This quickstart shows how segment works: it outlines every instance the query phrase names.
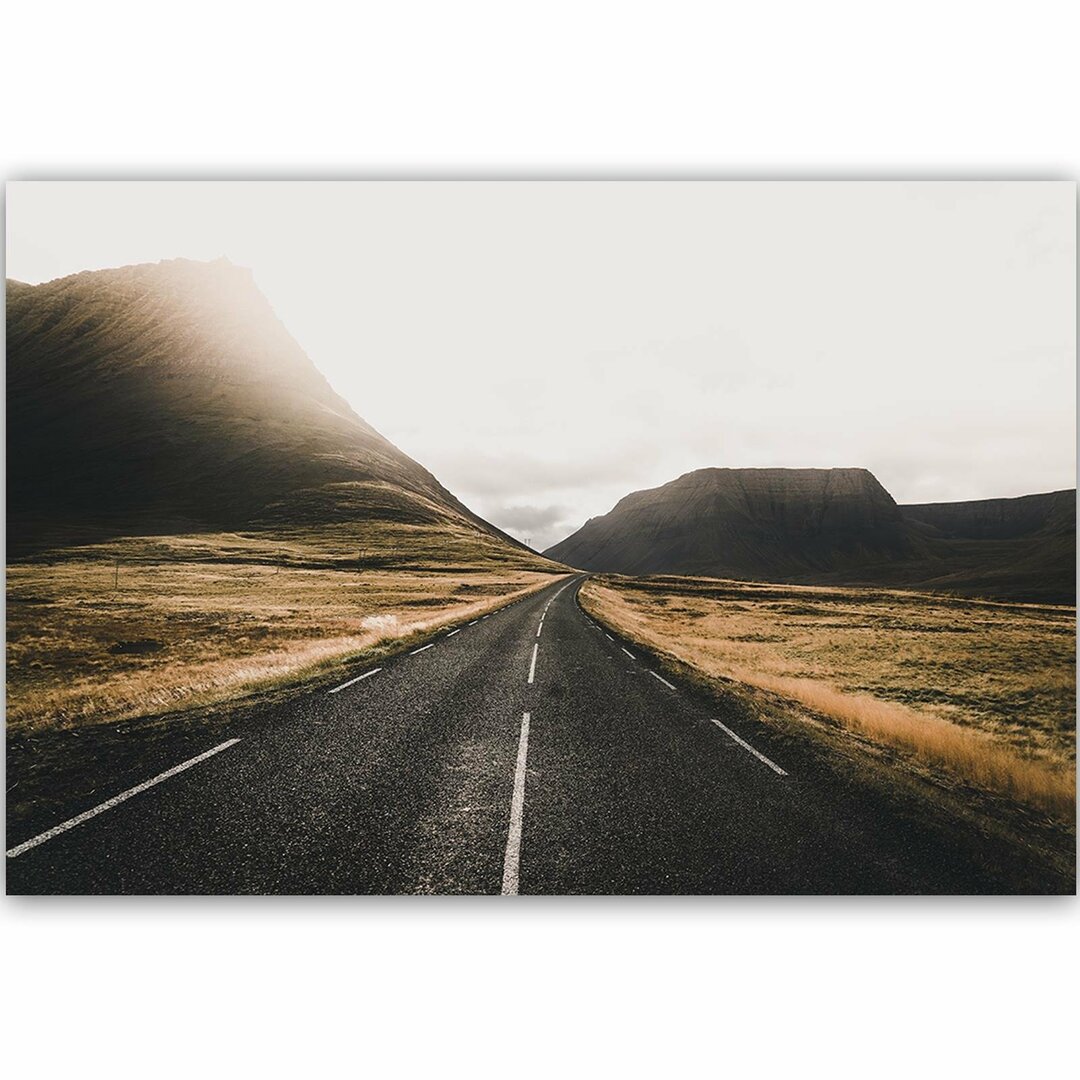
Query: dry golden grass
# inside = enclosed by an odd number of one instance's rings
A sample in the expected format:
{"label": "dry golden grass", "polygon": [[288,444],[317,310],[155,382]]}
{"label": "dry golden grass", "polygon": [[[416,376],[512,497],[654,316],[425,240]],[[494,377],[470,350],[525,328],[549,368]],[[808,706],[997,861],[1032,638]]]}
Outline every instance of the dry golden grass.
{"label": "dry golden grass", "polygon": [[34,562],[7,566],[7,718],[9,734],[103,723],[209,705],[311,676],[342,661],[422,636],[448,624],[472,618],[554,579],[539,569],[501,568],[461,550],[461,564],[448,572],[439,567],[413,531],[403,525],[395,531],[396,551],[409,570],[357,569],[355,554],[334,558],[340,544],[287,542],[260,536],[203,536],[130,540],[73,550]]}
{"label": "dry golden grass", "polygon": [[698,579],[608,579],[586,583],[582,602],[598,617],[645,646],[687,664],[708,677],[729,679],[778,694],[957,778],[1063,818],[1075,817],[1075,609],[968,601],[925,594],[749,584]]}

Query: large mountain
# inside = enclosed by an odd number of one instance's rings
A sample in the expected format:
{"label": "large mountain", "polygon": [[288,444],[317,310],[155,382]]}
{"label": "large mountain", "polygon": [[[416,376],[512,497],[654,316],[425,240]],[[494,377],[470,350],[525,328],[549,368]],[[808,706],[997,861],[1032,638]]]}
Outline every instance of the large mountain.
{"label": "large mountain", "polygon": [[223,259],[210,263],[181,260],[82,273],[34,286],[7,281],[8,552],[29,552],[58,543],[123,535],[341,523],[376,519],[423,525],[447,523],[531,558],[517,543],[471,513],[427,471],[371,428],[337,395],[274,314],[249,272]]}
{"label": "large mountain", "polygon": [[594,519],[544,554],[586,570],[632,574],[681,574],[806,583],[863,584],[928,587],[1022,599],[1074,602],[1075,596],[1075,490],[1011,500],[901,507],[866,469],[711,469],[693,471],[663,486],[626,495],[610,513]]}
{"label": "large mountain", "polygon": [[623,498],[609,514],[589,520],[584,527],[546,552],[551,557],[582,568],[631,574],[678,573],[733,577],[788,577],[889,560],[910,554],[910,538],[897,504],[866,469],[739,469],[711,468],[694,471],[658,488],[635,492]]}

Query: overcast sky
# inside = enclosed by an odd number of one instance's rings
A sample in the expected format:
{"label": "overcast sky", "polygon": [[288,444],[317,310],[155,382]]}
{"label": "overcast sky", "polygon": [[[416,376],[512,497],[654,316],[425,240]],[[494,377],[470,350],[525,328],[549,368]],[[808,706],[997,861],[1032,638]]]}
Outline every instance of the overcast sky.
{"label": "overcast sky", "polygon": [[901,503],[1008,496],[1075,486],[1075,186],[1070,183],[239,183],[12,183],[7,187],[7,276],[34,283],[82,270],[179,257],[229,260],[250,267],[274,309],[323,373],[361,416],[425,466],[478,513],[542,549],[631,492],[705,466],[866,466]]}

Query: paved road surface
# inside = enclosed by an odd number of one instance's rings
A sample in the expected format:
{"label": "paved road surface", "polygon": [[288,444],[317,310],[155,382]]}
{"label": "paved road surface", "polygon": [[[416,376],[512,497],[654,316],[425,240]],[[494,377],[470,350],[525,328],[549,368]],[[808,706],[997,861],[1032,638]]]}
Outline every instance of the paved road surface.
{"label": "paved road surface", "polygon": [[823,764],[822,750],[734,714],[726,716],[686,687],[669,685],[647,658],[588,620],[576,601],[581,578],[574,577],[381,665],[343,670],[338,686],[325,685],[236,729],[231,739],[185,749],[185,755],[71,808],[59,831],[17,831],[8,837],[7,886],[10,893],[750,893],[994,892],[1019,887],[1062,891],[1065,883],[1040,881],[1037,869],[1002,867],[1000,851],[969,830],[948,828],[843,775],[843,763]]}

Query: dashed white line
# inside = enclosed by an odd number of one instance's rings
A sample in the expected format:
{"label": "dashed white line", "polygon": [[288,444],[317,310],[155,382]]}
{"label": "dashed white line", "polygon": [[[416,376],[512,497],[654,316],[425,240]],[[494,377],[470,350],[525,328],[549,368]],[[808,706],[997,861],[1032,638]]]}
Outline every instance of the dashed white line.
{"label": "dashed white line", "polygon": [[451,637],[459,633],[461,628],[457,628],[446,635],[447,638]]}
{"label": "dashed white line", "polygon": [[375,668],[364,673],[328,691],[329,694],[335,694],[344,689],[372,676],[382,670],[381,668]]}
{"label": "dashed white line", "polygon": [[435,643],[430,643],[410,652],[409,656],[410,655],[416,655],[428,649],[433,648]]}
{"label": "dashed white line", "polygon": [[605,631],[605,636],[608,640],[613,641],[614,641],[614,639],[611,635],[606,632]]}
{"label": "dashed white line", "polygon": [[627,649],[625,647],[621,647],[623,652],[633,661],[635,659],[634,655]]}
{"label": "dashed white line", "polygon": [[538,639],[541,635],[543,624],[543,617],[539,623],[536,635]]}
{"label": "dashed white line", "polygon": [[528,677],[528,683],[531,684],[534,682],[534,678],[537,658],[538,644],[534,644]]}
{"label": "dashed white line", "polygon": [[104,802],[6,851],[7,858],[14,858],[31,849],[81,824],[162,782],[204,761],[241,741],[235,738],[226,741],[207,751],[161,773],[149,780],[139,784]]}
{"label": "dashed white line", "polygon": [[476,623],[480,620],[476,619],[466,625],[471,626],[476,625]]}
{"label": "dashed white line", "polygon": [[654,671],[650,670],[649,672],[653,677],[657,679],[671,690],[677,689],[669,682],[661,676]]}
{"label": "dashed white line", "polygon": [[502,890],[502,895],[517,895],[519,888],[520,855],[527,761],[530,714],[525,712],[522,719],[516,763],[507,842],[505,851]]}
{"label": "dashed white line", "polygon": [[788,775],[785,771],[739,736],[724,724],[716,719],[712,719],[713,723],[728,734],[733,740],[781,776]]}

